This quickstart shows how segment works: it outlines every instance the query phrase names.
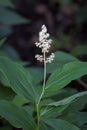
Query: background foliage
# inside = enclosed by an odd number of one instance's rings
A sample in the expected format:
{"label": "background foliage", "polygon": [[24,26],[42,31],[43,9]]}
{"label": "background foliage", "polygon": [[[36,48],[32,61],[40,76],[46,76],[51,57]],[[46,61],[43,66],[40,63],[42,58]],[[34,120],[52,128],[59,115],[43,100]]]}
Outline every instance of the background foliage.
{"label": "background foliage", "polygon": [[[51,36],[53,40],[53,45],[50,51],[55,52],[55,58],[52,64],[47,64],[47,80],[51,73],[52,73],[51,77],[47,81],[47,86],[46,92],[44,95],[44,99],[41,103],[41,114],[42,118],[41,123],[41,130],[45,129],[56,130],[59,126],[59,129],[65,130],[65,125],[67,130],[72,128],[72,130],[87,130],[87,106],[86,104],[87,94],[82,96],[78,98],[78,92],[82,92],[87,89],[87,75],[86,77],[87,71],[86,62],[79,62],[82,61],[87,61],[87,1],[83,0],[23,0],[0,0],[0,73],[0,82],[1,80],[0,87],[0,115],[5,118],[0,117],[0,130],[10,130],[17,129],[13,127],[22,128],[25,130],[34,129],[35,125],[36,125],[32,118],[32,115],[35,116],[35,111],[33,103],[37,100],[39,95],[41,91],[41,87],[43,78],[43,64],[42,64],[35,60],[35,54],[41,52],[34,45],[38,38],[38,33],[43,23],[46,25]],[[14,63],[8,59],[4,59],[3,56],[8,57],[17,62]],[[51,84],[58,78],[58,84],[52,86]],[[74,95],[77,94],[74,100],[72,95]],[[11,117],[8,119],[9,113],[11,113]],[[57,85],[59,86],[60,90],[57,90]],[[48,103],[50,107],[45,108]],[[30,123],[26,121],[32,119]],[[85,77],[79,78],[84,75]],[[28,91],[27,87],[30,87]],[[29,116],[26,116],[28,112]],[[13,126],[10,125],[9,122],[13,125]],[[67,82],[66,79],[66,74],[67,76]],[[51,103],[54,101],[53,105]],[[17,114],[18,118],[15,116]],[[12,120],[14,117],[14,121]],[[17,111],[18,113],[14,112]],[[23,115],[22,117],[21,112]],[[56,106],[59,105],[59,107]]]}

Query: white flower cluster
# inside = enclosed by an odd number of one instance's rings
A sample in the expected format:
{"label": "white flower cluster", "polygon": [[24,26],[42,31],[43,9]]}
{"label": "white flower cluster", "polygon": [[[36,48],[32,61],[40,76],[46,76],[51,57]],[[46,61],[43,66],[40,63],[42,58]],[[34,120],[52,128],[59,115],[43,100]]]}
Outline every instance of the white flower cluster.
{"label": "white flower cluster", "polygon": [[[42,53],[48,53],[51,46],[52,40],[48,37],[50,37],[49,33],[47,33],[47,29],[45,25],[42,25],[41,31],[39,33],[39,42],[36,42],[35,45],[40,48],[42,49]],[[38,58],[36,59],[42,62],[43,60],[44,62],[49,63],[47,62],[51,63],[51,60],[52,62],[55,56],[53,52],[48,58],[47,57],[45,61],[44,60],[44,56],[42,55],[37,54],[35,57],[36,58]]]}
{"label": "white flower cluster", "polygon": [[52,54],[46,59],[46,63],[49,63],[47,62],[51,63],[53,61],[55,56],[54,53],[50,53]]}

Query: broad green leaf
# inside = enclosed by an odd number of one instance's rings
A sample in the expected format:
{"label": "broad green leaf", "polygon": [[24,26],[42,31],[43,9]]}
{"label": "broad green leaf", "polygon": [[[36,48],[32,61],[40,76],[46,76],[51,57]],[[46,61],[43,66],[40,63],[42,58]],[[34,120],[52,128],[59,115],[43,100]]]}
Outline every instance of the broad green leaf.
{"label": "broad green leaf", "polygon": [[48,98],[43,100],[42,100],[40,104],[41,107],[47,106],[48,104],[54,102],[54,100],[50,98]]}
{"label": "broad green leaf", "polygon": [[4,24],[7,25],[16,25],[26,23],[30,22],[29,21],[16,13],[10,10],[5,8],[1,8],[0,13],[0,21],[4,26]]}
{"label": "broad green leaf", "polygon": [[54,129],[48,126],[42,121],[40,123],[40,130],[54,130]]}
{"label": "broad green leaf", "polygon": [[28,99],[27,101],[24,97],[16,95],[13,100],[12,103],[18,106],[21,106],[25,104],[26,103],[28,103]]}
{"label": "broad green leaf", "polygon": [[54,72],[54,71],[59,69],[59,68],[63,67],[64,64],[74,61],[78,61],[75,57],[67,53],[61,51],[57,51],[56,53],[55,51],[55,57],[52,63],[51,64],[47,64],[47,73]]}
{"label": "broad green leaf", "polygon": [[10,35],[12,32],[11,27],[4,25],[0,25],[0,37],[4,37]]}
{"label": "broad green leaf", "polygon": [[13,5],[11,1],[12,0],[0,0],[0,3],[1,5],[13,7]]}
{"label": "broad green leaf", "polygon": [[[70,104],[71,103],[76,99],[78,99],[78,98],[83,96],[86,95],[87,95],[87,92],[83,92],[79,93],[64,99],[57,102],[54,102],[47,105],[47,108],[46,108],[42,111],[41,116],[47,118],[52,117],[56,117],[62,114],[60,113],[63,112]],[[52,106],[52,107],[48,107],[48,106]],[[53,107],[53,106],[54,106],[55,107]],[[74,107],[75,107],[75,106],[74,105]],[[78,106],[77,105],[77,107],[78,107]]]}
{"label": "broad green leaf", "polygon": [[[77,93],[78,92],[74,90],[72,91],[71,92],[72,88],[71,90],[69,89],[65,91],[64,92],[64,89],[62,93],[62,89],[60,93],[57,94],[59,95],[54,97],[56,98],[53,97],[54,100],[59,100],[58,101],[59,104],[56,104],[56,102],[52,103],[54,101],[52,100],[50,100],[50,103],[48,101],[48,104],[45,103],[44,102],[43,106],[47,107],[45,108],[41,111],[41,116],[45,118],[53,117],[57,117],[61,115],[62,115],[63,111],[67,110],[66,107],[67,109],[72,102],[73,104],[73,100],[76,101],[78,100],[78,98],[82,98],[83,96],[87,95],[87,92],[80,93],[80,96],[79,94],[74,94]],[[51,105],[53,106],[49,106],[49,104],[53,104]],[[56,106],[53,105],[58,105],[58,107]],[[42,104],[44,101],[43,99]],[[71,96],[73,94],[75,95]],[[77,100],[75,100],[76,98]],[[79,96],[81,97],[78,97]]]}
{"label": "broad green leaf", "polygon": [[63,105],[65,106],[53,107],[47,107],[43,110],[42,110],[40,115],[41,115],[42,118],[50,118],[50,117],[54,118],[60,116],[64,110],[69,106],[67,105]]}
{"label": "broad green leaf", "polygon": [[73,80],[80,78],[82,76],[87,74],[87,63],[86,62],[82,62],[76,61],[78,62],[71,62],[66,64],[61,68],[58,70],[57,70],[54,72],[52,74],[49,78],[46,84],[45,91],[45,95],[47,93],[51,93],[53,90],[54,92],[58,91],[63,88]]}
{"label": "broad green leaf", "polygon": [[30,74],[22,67],[22,65],[12,61],[9,59],[4,57],[0,57],[0,80],[5,86],[9,86],[10,87],[19,95],[24,97],[28,100],[32,102],[33,101],[34,103],[36,99],[37,101],[37,95],[38,97],[37,91],[36,91],[34,86],[32,82],[32,78]]}
{"label": "broad green leaf", "polygon": [[82,96],[87,95],[87,91],[83,92],[81,92],[66,98],[62,100],[58,101],[48,104],[50,106],[58,106],[65,105],[69,104],[76,99]]}
{"label": "broad green leaf", "polygon": [[33,119],[29,114],[30,113],[26,113],[26,111],[20,107],[18,107],[11,103],[7,101],[2,100],[1,102],[0,100],[0,115],[10,122],[10,125],[11,123],[14,127],[19,128],[23,128],[23,130],[34,130],[36,127],[36,125]]}
{"label": "broad green leaf", "polygon": [[64,120],[58,119],[45,119],[44,122],[49,126],[53,128],[53,130],[81,130],[79,128],[72,124]]}
{"label": "broad green leaf", "polygon": [[0,56],[5,56],[9,58],[14,59],[17,61],[21,60],[20,59],[20,57],[18,53],[12,46],[5,44],[0,50]]}
{"label": "broad green leaf", "polygon": [[28,114],[32,116],[33,115],[35,110],[34,106],[26,105],[24,105],[23,108],[27,113],[30,113]]}
{"label": "broad green leaf", "polygon": [[80,111],[83,109],[84,109],[85,105],[87,102],[87,94],[85,95],[84,95],[80,97],[75,100],[74,99],[74,103],[73,101],[65,111],[65,113],[68,113]]}
{"label": "broad green leaf", "polygon": [[50,97],[56,101],[62,100],[75,94],[79,92],[75,89],[73,88],[68,87],[70,88],[64,88],[59,91],[58,92],[57,94],[52,97]]}
{"label": "broad green leaf", "polygon": [[31,67],[30,66],[29,71],[33,78],[33,82],[36,84],[40,83],[43,79],[43,68],[39,68]]}
{"label": "broad green leaf", "polygon": [[64,113],[66,114],[62,115],[61,119],[66,120],[76,125],[77,126],[81,127],[83,125],[87,123],[87,112],[70,112],[72,113],[68,112],[70,113]]}

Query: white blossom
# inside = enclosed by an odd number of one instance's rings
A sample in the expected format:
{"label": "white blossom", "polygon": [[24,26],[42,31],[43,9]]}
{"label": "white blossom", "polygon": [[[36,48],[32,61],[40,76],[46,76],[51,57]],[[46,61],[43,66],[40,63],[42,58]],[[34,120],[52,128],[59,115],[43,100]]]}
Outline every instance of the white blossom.
{"label": "white blossom", "polygon": [[50,53],[52,54],[47,58],[46,59],[46,63],[51,63],[54,59],[55,56],[54,53]]}
{"label": "white blossom", "polygon": [[[35,43],[36,47],[38,47],[42,49],[42,53],[48,53],[51,46],[52,41],[49,37],[51,36],[49,35],[51,34],[47,33],[47,29],[45,25],[42,25],[41,30],[39,33],[39,42],[37,42]],[[52,53],[48,58],[47,57],[45,62],[47,63],[47,62],[51,63],[53,61],[54,57],[54,53]],[[38,54],[34,57],[38,59],[36,60],[42,61],[40,62],[44,61],[44,57],[45,56],[41,55]]]}
{"label": "white blossom", "polygon": [[36,57],[38,61],[39,60],[41,62],[44,60],[43,55],[41,55],[37,54],[36,56],[35,54],[35,59]]}

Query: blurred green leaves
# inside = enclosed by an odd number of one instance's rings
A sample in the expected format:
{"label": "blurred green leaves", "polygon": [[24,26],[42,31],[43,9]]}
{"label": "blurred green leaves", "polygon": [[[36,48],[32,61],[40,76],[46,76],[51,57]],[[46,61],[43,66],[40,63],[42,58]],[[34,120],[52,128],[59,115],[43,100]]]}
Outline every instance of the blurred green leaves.
{"label": "blurred green leaves", "polygon": [[60,68],[65,64],[73,61],[78,61],[78,59],[71,55],[67,53],[61,51],[57,51],[56,53],[55,51],[55,57],[52,63],[51,64],[47,64],[47,72],[49,73],[54,72],[54,71],[59,69]]}
{"label": "blurred green leaves", "polygon": [[[24,18],[20,15],[18,14],[14,11],[12,10],[14,10],[12,5],[13,5],[10,0],[0,0],[0,37],[6,36],[10,34],[11,32],[12,34],[12,27],[13,25],[17,25],[27,23],[30,21]],[[10,7],[10,9],[8,8],[6,7]]]}
{"label": "blurred green leaves", "polygon": [[74,47],[71,52],[71,54],[75,56],[79,56],[86,55],[87,53],[87,45],[79,45],[75,47]]}
{"label": "blurred green leaves", "polygon": [[0,56],[5,56],[11,58],[11,59],[20,60],[20,57],[18,53],[12,46],[5,44],[1,46],[0,51]]}
{"label": "blurred green leaves", "polygon": [[0,5],[11,7],[13,6],[12,1],[13,0],[0,0]]}
{"label": "blurred green leaves", "polygon": [[7,9],[3,7],[2,6],[0,13],[0,22],[3,24],[12,26],[10,25],[16,25],[26,23],[29,21],[27,20],[21,16],[19,15],[15,12],[11,10]]}

